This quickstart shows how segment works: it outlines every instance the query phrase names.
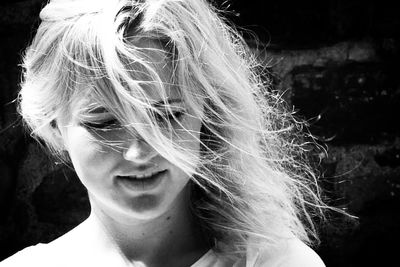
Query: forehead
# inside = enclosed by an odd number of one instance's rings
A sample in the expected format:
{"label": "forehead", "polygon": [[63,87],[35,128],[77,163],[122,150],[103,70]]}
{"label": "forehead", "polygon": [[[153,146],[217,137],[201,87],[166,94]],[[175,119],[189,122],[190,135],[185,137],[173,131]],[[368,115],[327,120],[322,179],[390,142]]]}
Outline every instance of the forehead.
{"label": "forehead", "polygon": [[[129,69],[133,80],[139,85],[136,89],[126,88],[129,93],[139,101],[148,102],[159,102],[168,99],[182,99],[179,87],[174,83],[172,61],[168,56],[160,41],[144,38],[136,40],[128,39],[128,43],[132,45],[139,54],[142,61],[149,65],[156,74],[156,78],[148,74],[152,73],[141,63],[128,61]],[[84,82],[80,86],[89,88],[89,91],[84,88],[78,89],[79,91],[86,92],[73,100],[73,106],[81,107],[91,105],[98,105],[102,106],[106,103],[105,99],[112,95],[113,87],[108,81],[108,77],[103,77],[87,87]],[[98,87],[108,87],[101,89]],[[161,82],[162,87],[158,86]],[[112,100],[114,97],[110,97]]]}
{"label": "forehead", "polygon": [[[164,86],[166,94],[168,98],[176,98],[180,97],[179,87],[175,84],[174,79],[172,61],[168,56],[167,53],[162,45],[161,41],[147,38],[142,38],[137,40],[128,40],[132,45],[142,51],[144,56],[144,60],[150,62],[160,79]],[[140,77],[144,80],[142,87],[150,99],[158,101],[163,99],[162,92],[158,90],[157,86],[151,86],[152,82],[158,82],[149,80],[149,76]],[[141,67],[138,67],[138,71],[140,72]]]}

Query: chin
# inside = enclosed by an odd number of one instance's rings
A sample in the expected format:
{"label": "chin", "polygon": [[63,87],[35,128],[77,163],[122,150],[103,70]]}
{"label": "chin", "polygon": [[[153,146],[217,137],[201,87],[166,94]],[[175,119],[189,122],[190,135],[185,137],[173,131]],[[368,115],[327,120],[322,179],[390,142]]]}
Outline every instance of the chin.
{"label": "chin", "polygon": [[148,217],[158,217],[159,214],[162,213],[162,208],[160,196],[156,195],[146,194],[132,198],[130,201],[129,206],[130,212],[139,217],[147,218]]}
{"label": "chin", "polygon": [[145,194],[138,196],[130,199],[128,203],[125,203],[124,207],[122,207],[124,215],[134,220],[151,220],[159,217],[167,213],[171,208],[171,203],[159,195]]}

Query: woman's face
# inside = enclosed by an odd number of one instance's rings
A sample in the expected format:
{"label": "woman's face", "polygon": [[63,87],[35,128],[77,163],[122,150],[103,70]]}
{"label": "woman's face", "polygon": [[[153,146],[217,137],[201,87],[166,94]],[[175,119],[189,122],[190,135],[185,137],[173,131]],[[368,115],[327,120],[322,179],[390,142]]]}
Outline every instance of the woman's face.
{"label": "woman's face", "polygon": [[[160,216],[175,207],[183,203],[187,206],[189,187],[188,183],[190,176],[156,152],[149,144],[139,137],[132,137],[125,128],[117,127],[105,131],[101,127],[108,127],[117,120],[104,110],[99,109],[90,114],[95,119],[97,123],[83,124],[73,116],[67,121],[61,121],[61,130],[64,143],[77,174],[88,191],[92,206],[99,208],[104,212],[112,216],[130,216],[137,219],[146,220]],[[190,151],[199,151],[199,135],[201,124],[201,120],[184,112],[185,110],[190,113],[186,108],[177,88],[172,86],[167,91],[168,99],[177,120],[171,122],[174,127],[184,127],[172,138]],[[159,69],[159,74],[162,79],[169,80],[170,68],[164,63]],[[160,52],[149,52],[149,57],[157,62],[162,61]],[[163,100],[157,93],[149,91],[148,97],[155,101]],[[103,143],[118,142],[118,147]]]}

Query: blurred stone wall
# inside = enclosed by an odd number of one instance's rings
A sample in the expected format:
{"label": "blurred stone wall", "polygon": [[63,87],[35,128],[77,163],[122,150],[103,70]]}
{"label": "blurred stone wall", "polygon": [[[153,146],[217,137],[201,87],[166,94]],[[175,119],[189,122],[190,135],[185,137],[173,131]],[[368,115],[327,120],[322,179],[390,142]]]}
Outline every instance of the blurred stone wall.
{"label": "blurred stone wall", "polygon": [[400,236],[400,214],[398,213],[400,201],[400,140],[398,120],[400,100],[400,83],[396,78],[399,74],[392,61],[398,58],[398,51],[388,51],[377,43],[348,41],[314,49],[267,51],[264,55],[266,64],[270,64],[276,76],[276,86],[286,93],[286,97],[297,110],[298,114],[309,121],[311,133],[326,145],[327,155],[320,152],[313,157],[320,161],[321,185],[335,206],[345,208],[352,214],[359,217],[357,221],[337,215],[330,218],[334,223],[321,228],[322,242],[319,252],[328,266],[395,266],[388,263],[393,262],[397,248],[397,241]]}
{"label": "blurred stone wall", "polygon": [[[255,24],[264,25],[253,29],[264,43],[269,43],[267,49],[258,51],[259,56],[270,73],[276,89],[283,90],[285,99],[298,110],[298,115],[309,121],[311,131],[326,147],[328,154],[320,153],[313,155],[321,173],[321,184],[333,204],[346,209],[360,219],[352,220],[342,216],[334,215],[329,219],[334,223],[321,227],[321,245],[317,250],[328,266],[392,266],[390,260],[395,259],[400,231],[399,199],[400,195],[400,142],[398,117],[400,104],[399,41],[397,31],[400,20],[393,16],[391,8],[362,1],[329,1],[325,4],[286,6],[274,2],[269,9],[263,9],[256,4],[246,6],[238,1],[232,1],[230,19],[240,25],[250,28]],[[84,219],[89,213],[86,192],[70,167],[59,164],[22,130],[22,124],[16,112],[14,100],[17,94],[20,77],[20,55],[32,36],[38,21],[37,16],[44,0],[7,1],[0,4],[0,206],[0,259],[5,258],[23,247],[40,242],[48,242],[70,229]]]}

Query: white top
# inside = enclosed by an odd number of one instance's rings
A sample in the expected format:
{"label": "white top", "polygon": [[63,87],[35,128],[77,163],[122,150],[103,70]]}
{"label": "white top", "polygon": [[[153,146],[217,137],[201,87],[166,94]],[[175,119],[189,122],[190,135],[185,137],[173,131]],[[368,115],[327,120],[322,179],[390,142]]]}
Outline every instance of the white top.
{"label": "white top", "polygon": [[[68,233],[48,244],[40,244],[26,248],[0,263],[0,267],[21,267],[25,266],[52,267],[86,267],[90,266],[101,267],[146,267],[143,263],[139,262],[131,263],[125,260],[114,247],[107,247],[100,249],[92,249],[96,244],[96,233],[93,228],[89,229],[90,225],[82,224]],[[235,262],[220,255],[211,250],[206,253],[190,267],[259,267],[263,266],[268,267],[324,267],[325,265],[317,254],[310,248],[296,238],[292,238],[285,241],[273,252],[260,249],[256,251],[252,250],[248,251],[246,257]]]}
{"label": "white top", "polygon": [[[197,261],[191,267],[256,267],[256,266],[277,267],[324,267],[325,265],[316,253],[299,241],[294,241],[283,254],[283,252],[271,257],[266,253],[256,253],[251,256],[249,255],[244,259],[234,262],[220,256],[211,249]],[[97,257],[87,257],[87,255],[73,255],[66,249],[61,251],[59,250],[55,251],[51,244],[40,244],[26,248],[0,263],[0,267],[20,267],[24,266],[59,267],[99,266],[117,266],[142,267],[143,265],[139,263],[135,264],[131,264],[127,263],[122,260],[118,264],[113,260],[112,264],[106,255],[97,255]],[[289,254],[285,254],[289,251]]]}

